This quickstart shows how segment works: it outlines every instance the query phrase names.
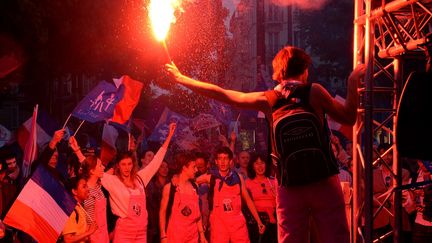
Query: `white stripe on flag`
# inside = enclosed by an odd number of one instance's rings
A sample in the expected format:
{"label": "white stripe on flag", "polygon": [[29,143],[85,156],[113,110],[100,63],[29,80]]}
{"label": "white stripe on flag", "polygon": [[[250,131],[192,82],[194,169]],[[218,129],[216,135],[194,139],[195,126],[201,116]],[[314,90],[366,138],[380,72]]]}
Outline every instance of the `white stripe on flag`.
{"label": "white stripe on flag", "polygon": [[[45,131],[38,123],[36,127],[37,135],[37,143],[39,148],[43,148],[51,139],[51,136],[47,133]],[[32,118],[30,118],[23,124],[24,126],[29,132],[30,134],[31,130]]]}
{"label": "white stripe on flag", "polygon": [[31,208],[41,216],[44,219],[59,233],[63,230],[65,224],[69,217],[50,195],[41,187],[31,179],[30,179],[25,186],[19,195],[17,199]]}

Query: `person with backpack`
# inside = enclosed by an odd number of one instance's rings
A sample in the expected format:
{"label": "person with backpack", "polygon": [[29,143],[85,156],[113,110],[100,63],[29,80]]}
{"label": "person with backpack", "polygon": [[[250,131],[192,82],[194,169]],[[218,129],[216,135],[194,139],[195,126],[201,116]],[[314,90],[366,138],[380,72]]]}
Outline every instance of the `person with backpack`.
{"label": "person with backpack", "polygon": [[305,242],[307,238],[307,232],[310,212],[314,220],[320,240],[324,242],[349,242],[349,232],[345,215],[343,196],[338,177],[338,168],[332,153],[326,120],[326,114],[341,124],[353,125],[356,121],[358,100],[358,84],[365,74],[366,66],[362,64],[358,64],[348,78],[347,95],[345,102],[341,103],[331,96],[323,86],[317,83],[308,83],[308,69],[311,63],[311,59],[305,51],[293,46],[284,46],[274,58],[272,63],[274,71],[273,78],[279,83],[273,90],[244,93],[239,91],[224,89],[216,85],[192,79],[182,74],[173,63],[165,65],[165,69],[172,77],[174,81],[187,87],[198,93],[225,103],[241,108],[258,110],[264,113],[270,127],[270,149],[279,185],[277,194],[278,242]]}
{"label": "person with backpack", "polygon": [[160,239],[162,243],[168,242],[173,243],[178,242],[207,243],[204,232],[199,205],[199,198],[197,190],[197,185],[192,181],[194,178],[197,171],[195,162],[195,158],[191,153],[185,152],[181,152],[174,156],[175,165],[176,185],[172,182],[165,185],[163,189],[159,217]]}
{"label": "person with backpack", "polygon": [[220,242],[224,243],[233,242],[250,242],[245,218],[242,212],[242,199],[243,199],[257,223],[260,235],[264,233],[265,227],[260,218],[253,202],[246,189],[244,179],[238,173],[231,169],[231,165],[233,157],[232,151],[227,147],[222,147],[216,150],[216,163],[217,169],[210,169],[208,174],[202,175],[196,179],[197,184],[207,183],[209,186],[208,198],[210,215],[210,242]]}

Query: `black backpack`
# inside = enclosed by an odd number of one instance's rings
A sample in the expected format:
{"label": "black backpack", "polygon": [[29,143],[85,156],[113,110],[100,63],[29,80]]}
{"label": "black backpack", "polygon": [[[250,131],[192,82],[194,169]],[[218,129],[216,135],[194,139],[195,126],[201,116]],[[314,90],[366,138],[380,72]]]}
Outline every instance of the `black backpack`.
{"label": "black backpack", "polygon": [[272,153],[271,155],[275,165],[278,178],[279,184],[283,186],[291,186],[308,184],[328,177],[339,173],[337,162],[331,148],[330,133],[326,118],[322,122],[309,103],[309,95],[312,84],[301,84],[292,87],[288,98],[279,98],[275,91],[266,91],[265,94],[272,108],[272,123],[270,123],[270,144]]}

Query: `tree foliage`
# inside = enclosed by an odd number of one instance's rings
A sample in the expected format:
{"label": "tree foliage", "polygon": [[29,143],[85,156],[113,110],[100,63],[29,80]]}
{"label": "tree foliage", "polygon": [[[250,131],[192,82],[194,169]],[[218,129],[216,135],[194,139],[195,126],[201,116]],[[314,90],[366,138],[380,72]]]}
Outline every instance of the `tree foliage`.
{"label": "tree foliage", "polygon": [[316,67],[321,75],[327,78],[336,77],[345,78],[352,68],[352,54],[353,18],[353,6],[353,2],[348,0],[341,1],[331,1],[322,9],[315,11],[309,10],[304,10],[299,14],[300,30],[305,47],[309,48],[312,55],[320,59],[320,66]]}

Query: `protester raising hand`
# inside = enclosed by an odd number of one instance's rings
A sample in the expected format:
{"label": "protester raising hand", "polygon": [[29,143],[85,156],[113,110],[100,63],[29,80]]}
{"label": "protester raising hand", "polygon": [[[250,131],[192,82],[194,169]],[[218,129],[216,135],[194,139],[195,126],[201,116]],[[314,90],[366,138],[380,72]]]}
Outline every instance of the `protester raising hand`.
{"label": "protester raising hand", "polygon": [[60,129],[56,131],[55,131],[53,136],[50,142],[49,141],[49,146],[51,149],[55,149],[56,145],[61,141],[65,133],[65,129]]}

